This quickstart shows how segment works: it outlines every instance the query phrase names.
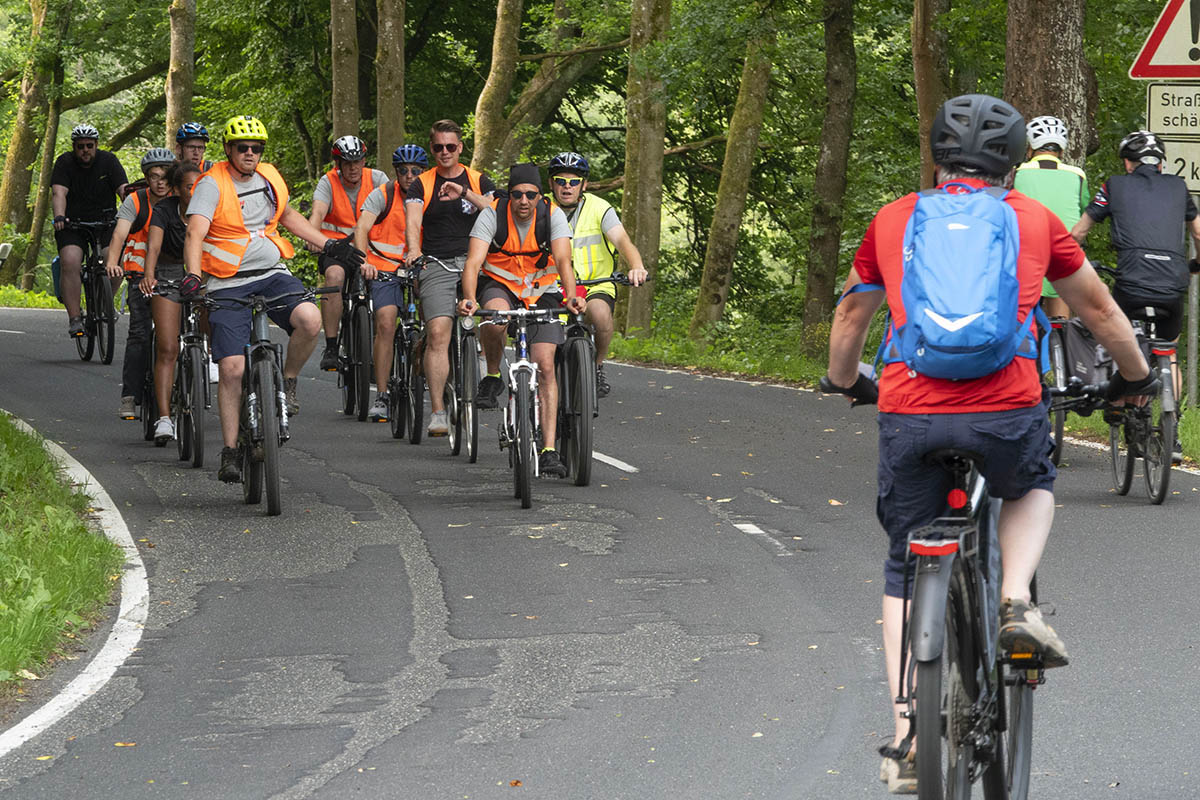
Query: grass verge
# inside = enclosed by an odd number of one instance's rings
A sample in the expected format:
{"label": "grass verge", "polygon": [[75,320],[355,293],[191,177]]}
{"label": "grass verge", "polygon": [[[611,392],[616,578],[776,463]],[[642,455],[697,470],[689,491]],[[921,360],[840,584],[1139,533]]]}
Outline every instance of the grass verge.
{"label": "grass verge", "polygon": [[0,307],[33,308],[61,308],[62,304],[46,292],[31,291],[27,292],[10,285],[0,285]]}
{"label": "grass verge", "polygon": [[124,559],[120,548],[102,535],[90,529],[83,519],[90,502],[88,497],[64,483],[55,463],[44,449],[39,438],[19,430],[7,416],[0,414],[0,694],[9,694],[17,681],[37,675],[37,671],[67,649],[68,643],[98,620],[100,608],[110,599]]}

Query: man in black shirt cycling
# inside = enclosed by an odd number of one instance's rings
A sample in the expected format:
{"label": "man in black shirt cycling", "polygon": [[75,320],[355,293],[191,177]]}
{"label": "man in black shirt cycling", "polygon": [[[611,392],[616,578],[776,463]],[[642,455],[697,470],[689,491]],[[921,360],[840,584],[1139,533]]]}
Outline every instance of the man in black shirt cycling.
{"label": "man in black shirt cycling", "polygon": [[[116,201],[127,183],[126,173],[116,157],[110,152],[98,149],[99,132],[91,124],[79,124],[71,131],[72,151],[60,155],[55,162],[51,178],[51,200],[54,219],[55,237],[61,263],[61,290],[69,319],[69,336],[83,336],[83,322],[80,308],[81,270],[84,240],[79,232],[65,228],[68,221],[93,221],[112,220],[116,210]],[[105,235],[98,238],[102,242],[107,242],[109,237]]]}

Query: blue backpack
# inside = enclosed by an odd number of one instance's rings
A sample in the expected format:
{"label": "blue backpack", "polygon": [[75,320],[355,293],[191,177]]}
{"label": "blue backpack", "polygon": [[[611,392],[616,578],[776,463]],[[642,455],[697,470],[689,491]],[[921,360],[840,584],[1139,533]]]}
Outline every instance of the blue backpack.
{"label": "blue backpack", "polygon": [[1019,240],[1015,210],[1004,200],[1008,190],[991,187],[980,189],[956,183],[957,193],[934,188],[920,193],[904,235],[904,265],[901,294],[906,315],[905,324],[897,329],[893,322],[883,348],[884,363],[902,362],[921,375],[944,379],[972,379],[989,375],[1005,367],[1017,356],[1037,359],[1040,350],[1032,324],[1036,316],[1032,310],[1023,322],[1018,322],[1019,290],[1017,267]]}

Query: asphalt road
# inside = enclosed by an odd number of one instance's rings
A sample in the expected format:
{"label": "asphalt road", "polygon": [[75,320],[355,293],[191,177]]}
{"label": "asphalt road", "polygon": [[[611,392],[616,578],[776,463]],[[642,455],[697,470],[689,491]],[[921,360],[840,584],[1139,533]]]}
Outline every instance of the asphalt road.
{"label": "asphalt road", "polygon": [[[62,444],[105,485],[138,542],[150,576],[150,612],[141,646],[106,686],[57,725],[0,759],[0,792],[15,798],[637,798],[852,798],[885,796],[874,751],[890,726],[878,626],[884,539],[874,519],[874,415],[808,392],[614,364],[596,433],[596,450],[638,468],[636,474],[597,462],[590,488],[541,479],[530,511],[518,508],[504,456],[494,445],[498,412],[485,412],[479,464],[450,456],[444,439],[413,445],[340,415],[334,377],[308,366],[299,385],[302,408],[283,456],[284,514],[272,519],[215,479],[215,465],[195,471],[141,439],[138,425],[116,419],[120,367],[78,361],[59,312],[0,310],[0,405]],[[1166,505],[1149,507],[1139,478],[1129,498],[1110,493],[1106,454],[1070,445],[1058,487],[1059,517],[1038,579],[1074,660],[1036,693],[1035,797],[1200,797],[1193,731],[1200,693],[1194,565],[1200,561],[1197,478],[1177,471]],[[87,661],[86,653],[41,684],[6,722],[10,725]],[[218,448],[214,410],[209,432],[210,464]]]}

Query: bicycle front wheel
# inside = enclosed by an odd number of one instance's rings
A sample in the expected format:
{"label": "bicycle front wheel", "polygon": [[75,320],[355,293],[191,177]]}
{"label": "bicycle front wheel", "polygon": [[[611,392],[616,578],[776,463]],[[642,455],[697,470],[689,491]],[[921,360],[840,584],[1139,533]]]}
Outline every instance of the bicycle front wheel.
{"label": "bicycle front wheel", "polygon": [[[1062,388],[1066,386],[1066,360],[1062,337],[1060,331],[1052,328],[1050,332],[1049,345],[1050,377],[1055,387]],[[1052,462],[1057,466],[1060,462],[1063,449],[1063,441],[1066,413],[1063,403],[1063,398],[1051,398],[1050,413],[1053,434],[1054,446],[1051,455]]]}
{"label": "bicycle front wheel", "polygon": [[154,431],[157,418],[157,402],[154,381],[154,370],[155,336],[152,330],[148,341],[149,353],[147,364],[147,369],[144,375],[142,391],[141,418],[143,425],[144,441],[155,441]]}
{"label": "bicycle front wheel", "polygon": [[191,463],[194,468],[200,468],[204,465],[205,395],[209,377],[207,361],[202,347],[196,346],[191,348],[189,388],[187,407],[187,417],[191,443]]}
{"label": "bicycle front wheel", "polygon": [[86,362],[92,359],[95,347],[95,313],[98,301],[93,296],[93,283],[91,278],[85,271],[85,276],[82,282],[83,300],[83,335],[75,337],[75,343],[80,359]]}
{"label": "bicycle front wheel", "polygon": [[344,314],[338,333],[338,364],[339,384],[342,395],[342,410],[345,415],[351,415],[355,413],[357,399],[356,395],[357,385],[354,376],[353,364],[356,358],[351,328]]}
{"label": "bicycle front wheel", "polygon": [[530,508],[532,504],[531,490],[536,456],[536,448],[533,440],[532,393],[529,372],[522,371],[517,374],[517,385],[515,391],[515,439],[513,443],[514,495],[520,499],[521,508]]}
{"label": "bicycle front wheel", "polygon": [[189,406],[190,402],[191,360],[187,348],[183,348],[176,362],[170,402],[171,414],[175,429],[178,459],[185,462],[191,458],[192,448],[191,418]]}
{"label": "bicycle front wheel", "polygon": [[414,331],[409,334],[407,344],[406,407],[408,435],[408,441],[412,444],[420,444],[424,431],[424,378],[421,374],[420,361],[420,340],[418,334]]}
{"label": "bicycle front wheel", "polygon": [[371,320],[369,310],[365,305],[359,305],[355,310],[353,320],[353,334],[355,342],[355,355],[353,364],[358,421],[363,422],[367,419],[370,406],[370,388],[372,361],[372,341]]}
{"label": "bicycle front wheel", "polygon": [[1124,422],[1110,425],[1109,446],[1113,480],[1115,491],[1120,495],[1126,495],[1130,489],[1133,476],[1135,459],[1129,449],[1129,436],[1130,426]]}
{"label": "bicycle front wheel", "polygon": [[269,359],[265,358],[256,364],[254,380],[260,400],[259,405],[261,417],[263,467],[268,516],[278,516],[281,512],[280,453],[279,418],[280,386],[276,380],[274,363]]}
{"label": "bicycle front wheel", "polygon": [[569,466],[575,485],[584,486],[589,485],[592,468],[593,438],[596,401],[595,367],[594,350],[589,339],[578,337],[568,343],[567,357],[565,361],[569,383],[570,404],[567,410],[566,426],[568,437],[566,450]]}
{"label": "bicycle front wheel", "polygon": [[455,338],[451,337],[449,347],[449,355],[448,362],[450,366],[449,375],[444,387],[443,397],[444,407],[448,415],[448,439],[451,455],[457,455],[461,452],[463,435],[461,399],[462,373],[462,366],[460,362],[460,352],[456,346]]}
{"label": "bicycle front wheel", "polygon": [[403,325],[399,325],[393,343],[392,365],[388,381],[388,397],[389,427],[393,438],[398,439],[405,437],[407,421],[407,348],[406,339],[403,334]]}
{"label": "bicycle front wheel", "polygon": [[96,322],[96,331],[101,362],[106,365],[111,364],[114,356],[115,322],[114,296],[111,282],[104,271],[100,270],[96,280],[95,295],[98,307],[93,318]]}
{"label": "bicycle front wheel", "polygon": [[462,372],[462,389],[459,416],[461,421],[462,435],[469,463],[476,463],[478,455],[478,417],[475,402],[479,378],[479,365],[475,335],[462,336],[461,368]]}
{"label": "bicycle front wheel", "polygon": [[[260,457],[261,449],[251,438],[250,418],[252,413],[259,418],[258,422],[261,430],[261,415],[257,409],[252,409],[247,396],[253,384],[248,380],[244,380],[240,431],[239,432],[239,445],[241,453],[243,484],[243,499],[246,504],[253,505],[261,502],[263,486],[263,463]],[[255,406],[261,406],[261,398],[256,398]]]}

